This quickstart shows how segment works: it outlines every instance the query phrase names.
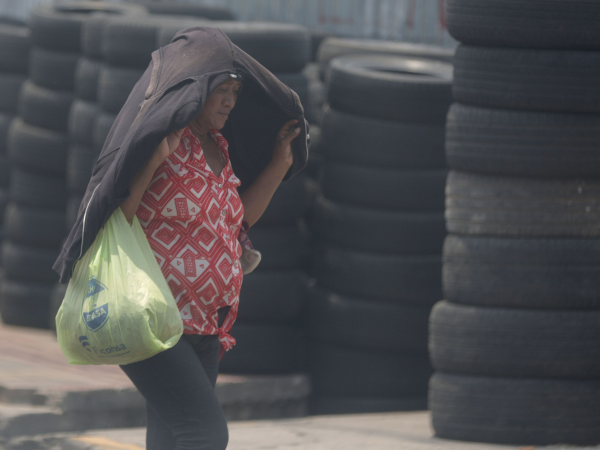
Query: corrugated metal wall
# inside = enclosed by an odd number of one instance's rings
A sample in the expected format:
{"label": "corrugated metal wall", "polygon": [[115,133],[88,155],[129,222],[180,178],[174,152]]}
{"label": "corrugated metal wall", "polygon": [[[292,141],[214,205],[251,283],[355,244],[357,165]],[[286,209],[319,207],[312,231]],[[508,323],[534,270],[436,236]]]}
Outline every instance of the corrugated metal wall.
{"label": "corrugated metal wall", "polygon": [[[181,0],[180,3],[195,3],[227,6],[235,12],[240,20],[263,20],[304,24],[312,30],[338,35],[426,43],[451,46],[455,43],[447,33],[445,21],[445,0]],[[37,4],[52,1],[52,0],[0,0],[0,15],[26,19],[29,10]],[[63,0],[53,0],[57,3]]]}

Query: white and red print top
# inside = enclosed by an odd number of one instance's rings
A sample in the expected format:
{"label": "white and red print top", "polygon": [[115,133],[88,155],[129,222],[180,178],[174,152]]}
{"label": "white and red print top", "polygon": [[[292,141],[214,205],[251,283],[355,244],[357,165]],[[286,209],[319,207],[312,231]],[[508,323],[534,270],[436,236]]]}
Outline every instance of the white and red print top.
{"label": "white and red print top", "polygon": [[[214,174],[206,162],[200,142],[186,126],[179,146],[157,170],[143,197],[136,214],[180,310],[185,334],[218,335],[221,345],[221,355],[235,344],[235,339],[228,334],[237,316],[240,290],[243,276],[239,260],[242,250],[238,238],[244,212],[241,200],[237,191],[240,181],[234,174],[229,160],[228,143],[217,130],[211,130],[210,135],[224,156],[226,163],[219,178]],[[231,307],[222,325],[218,327],[218,309],[227,306]]]}

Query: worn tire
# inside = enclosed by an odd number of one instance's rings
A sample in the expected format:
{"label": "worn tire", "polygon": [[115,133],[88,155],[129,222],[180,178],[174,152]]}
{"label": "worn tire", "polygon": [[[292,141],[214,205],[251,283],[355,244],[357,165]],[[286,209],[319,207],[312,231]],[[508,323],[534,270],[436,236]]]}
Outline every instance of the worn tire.
{"label": "worn tire", "polygon": [[48,50],[40,47],[35,47],[31,50],[30,59],[30,70],[29,74],[32,82],[39,86],[54,90],[63,91],[73,91],[75,87],[75,77],[76,69],[80,54],[76,52],[68,52],[52,50]]}
{"label": "worn tire", "polygon": [[5,324],[38,328],[48,328],[48,324],[50,307],[50,298],[52,294],[52,285],[48,284],[16,281],[4,278],[0,286],[0,311],[2,320]]}
{"label": "worn tire", "polygon": [[410,256],[381,254],[360,252],[323,246],[319,246],[314,253],[312,272],[316,275],[320,285],[340,294],[377,299],[405,304],[415,304],[423,306],[431,306],[442,298],[441,287],[441,256],[423,255]]}
{"label": "worn tire", "polygon": [[22,74],[6,73],[0,73],[0,112],[11,114],[15,114],[17,112],[20,92],[28,76]]}
{"label": "worn tire", "polygon": [[74,97],[73,93],[64,91],[55,91],[38,86],[34,84],[30,81],[26,81],[23,85],[20,94],[18,108],[19,115],[27,124],[58,131],[66,132],[68,128],[68,120],[70,107]]}
{"label": "worn tire", "polygon": [[451,171],[448,178],[446,193],[446,213],[447,228],[450,233],[484,235],[532,237],[596,237],[600,236],[600,206],[597,201],[600,195],[600,182],[593,180],[552,180],[487,176]]}
{"label": "worn tire", "polygon": [[594,2],[582,1],[565,2],[555,1],[522,0],[515,2],[504,0],[449,0],[447,7],[447,24],[449,33],[459,41],[467,44],[488,46],[562,49],[584,49],[591,50],[600,49],[600,33],[595,23],[600,14],[600,6]]}
{"label": "worn tire", "polygon": [[94,141],[94,128],[97,118],[100,113],[100,108],[97,103],[76,99],[72,104],[70,111],[68,123],[69,137],[75,143],[86,145],[92,145]]}
{"label": "worn tire", "polygon": [[435,370],[447,373],[496,377],[590,379],[600,378],[600,311],[547,311],[458,305],[443,301],[434,306],[431,314],[429,347],[432,364]]}
{"label": "worn tire", "polygon": [[261,252],[261,261],[256,270],[280,270],[297,269],[304,261],[308,253],[308,245],[307,238],[297,225],[279,226],[259,226],[252,227],[249,232],[249,236],[255,249]]}
{"label": "worn tire", "polygon": [[11,167],[10,160],[8,156],[4,154],[0,154],[0,189],[8,188],[10,183],[10,177]]}
{"label": "worn tire", "polygon": [[281,374],[297,372],[302,370],[303,360],[303,334],[300,328],[292,325],[264,324],[251,324],[238,322],[233,327],[230,333],[238,342],[233,349],[225,354],[219,365],[220,373],[245,374]]}
{"label": "worn tire", "polygon": [[600,309],[600,281],[597,274],[600,269],[600,239],[522,238],[502,238],[482,236],[467,236],[449,235],[444,243],[443,262],[443,282],[444,298],[452,302],[468,305],[534,309]]}
{"label": "worn tire", "polygon": [[151,14],[168,15],[172,15],[195,16],[216,21],[229,20],[235,20],[235,16],[229,8],[207,5],[183,4],[178,4],[150,3],[145,6]]}
{"label": "worn tire", "polygon": [[102,12],[113,15],[133,15],[143,13],[145,8],[135,5],[88,1],[75,3],[61,4],[43,4],[32,10],[30,14],[29,24],[34,45],[50,49],[77,52],[81,51],[81,29],[86,20],[90,18],[92,14]]}
{"label": "worn tire", "polygon": [[362,351],[349,346],[337,346],[326,343],[309,342],[308,347],[309,370],[313,389],[313,394],[318,396],[323,395],[335,397],[396,398],[409,397],[407,398],[426,397],[428,380],[431,373],[431,368],[426,354],[420,355],[409,355],[405,354],[377,352],[372,350]]}
{"label": "worn tire", "polygon": [[[8,150],[8,138],[10,129],[12,122],[15,118],[15,114],[8,113],[4,113],[0,112],[0,155],[4,155]],[[4,168],[0,166],[0,171],[6,168],[6,164],[4,164]]]}
{"label": "worn tire", "polygon": [[65,235],[65,225],[64,212],[19,205],[11,201],[6,208],[4,224],[5,228],[5,237],[15,243],[26,245],[42,247],[53,249],[58,249]]}
{"label": "worn tire", "polygon": [[[214,21],[202,25],[218,28],[224,32],[234,44],[238,46],[270,71],[277,74],[299,72],[306,66],[310,57],[310,34],[305,26],[287,23]],[[175,24],[162,27],[158,37],[158,45],[163,46],[168,44],[179,30],[186,27]]]}
{"label": "worn tire", "polygon": [[13,168],[11,174],[10,185],[11,199],[22,205],[45,209],[56,210],[63,212],[66,205],[67,193],[66,185],[64,177],[51,176],[34,173]]}
{"label": "worn tire", "polygon": [[307,331],[309,338],[315,341],[368,351],[397,352],[423,355],[427,353],[427,334],[430,308],[411,305],[392,304],[369,298],[360,298],[338,294],[319,287],[311,287],[308,292],[308,312]]}
{"label": "worn tire", "polygon": [[600,115],[535,112],[476,107],[455,103],[450,109],[446,126],[446,155],[448,163],[453,169],[490,174],[540,177],[597,177],[600,172],[600,152],[591,143],[600,141]]}
{"label": "worn tire", "polygon": [[332,201],[349,205],[390,210],[413,212],[425,212],[444,211],[444,194],[447,176],[447,170],[443,169],[423,170],[408,170],[389,168],[372,168],[368,166],[333,162],[324,162],[322,169],[321,191],[326,198]]}
{"label": "worn tire", "polygon": [[441,62],[380,55],[363,55],[361,56],[344,56],[331,61],[328,71],[328,101],[332,108],[349,113],[379,119],[411,123],[437,124],[441,125],[445,123],[447,113],[452,100],[452,65]]}
{"label": "worn tire", "polygon": [[568,380],[477,377],[436,373],[431,380],[429,398],[432,422],[436,437],[456,440],[484,442],[519,446],[530,445],[550,445],[554,444],[593,445],[600,443],[600,380]]}
{"label": "worn tire", "polygon": [[6,240],[2,243],[1,254],[5,276],[9,279],[15,281],[30,281],[44,283],[54,283],[58,281],[58,274],[51,268],[59,254],[57,250],[21,245]]}
{"label": "worn tire", "polygon": [[511,109],[552,112],[593,113],[600,113],[600,79],[596,76],[600,70],[600,52],[555,50],[542,50],[476,47],[460,45],[455,56],[453,94],[455,99],[460,102],[475,105]]}
{"label": "worn tire", "polygon": [[69,143],[69,136],[65,133],[61,133],[26,124],[20,118],[16,118],[12,123],[9,131],[8,142],[10,161],[18,168],[44,175],[57,176],[65,175],[65,168],[67,160],[67,151]]}
{"label": "worn tire", "polygon": [[98,85],[98,100],[101,107],[105,112],[112,113],[119,113],[136,83],[137,83],[145,71],[141,69],[116,67],[103,64],[100,70]]}
{"label": "worn tire", "polygon": [[309,399],[309,415],[316,415],[362,414],[381,412],[408,411],[419,411],[427,409],[427,397],[413,398],[370,398],[348,397],[339,397],[317,396],[312,395]]}
{"label": "worn tire", "polygon": [[282,183],[273,196],[267,208],[257,223],[257,225],[289,225],[296,224],[299,219],[303,217],[309,205],[310,201],[308,193],[308,182],[307,177],[300,175],[292,178]]}
{"label": "worn tire", "polygon": [[24,25],[1,23],[0,26],[0,71],[25,74],[29,72],[29,54],[31,46],[31,29]]}
{"label": "worn tire", "polygon": [[100,70],[102,64],[100,60],[93,59],[86,57],[81,57],[78,62],[75,73],[75,94],[78,99],[85,100],[91,102],[95,102],[97,99]]}
{"label": "worn tire", "polygon": [[331,60],[337,57],[348,55],[373,55],[373,54],[423,59],[452,63],[454,53],[454,49],[430,45],[405,42],[375,40],[332,37],[328,37],[321,44],[318,51],[317,57],[320,67],[320,73],[321,79],[325,79],[326,70]]}
{"label": "worn tire", "polygon": [[429,169],[446,167],[444,152],[445,129],[443,124],[409,124],[387,120],[375,119],[357,115],[348,114],[326,107],[321,128],[321,139],[320,146],[327,161],[345,163],[389,169]]}
{"label": "worn tire", "polygon": [[409,255],[440,254],[446,234],[444,215],[442,211],[430,213],[395,211],[352,206],[332,202],[322,197],[315,204],[315,223],[314,227],[319,238],[324,242],[359,251]]}

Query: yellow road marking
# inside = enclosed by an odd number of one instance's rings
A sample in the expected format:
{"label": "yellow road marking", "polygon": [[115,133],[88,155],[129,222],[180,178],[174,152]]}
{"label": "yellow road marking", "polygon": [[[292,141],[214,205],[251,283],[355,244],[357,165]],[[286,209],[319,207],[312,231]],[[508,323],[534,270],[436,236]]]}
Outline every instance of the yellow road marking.
{"label": "yellow road marking", "polygon": [[101,437],[83,436],[79,436],[72,439],[74,440],[86,443],[103,446],[107,450],[145,450],[144,448],[136,445],[130,444],[125,444],[117,442],[111,439]]}

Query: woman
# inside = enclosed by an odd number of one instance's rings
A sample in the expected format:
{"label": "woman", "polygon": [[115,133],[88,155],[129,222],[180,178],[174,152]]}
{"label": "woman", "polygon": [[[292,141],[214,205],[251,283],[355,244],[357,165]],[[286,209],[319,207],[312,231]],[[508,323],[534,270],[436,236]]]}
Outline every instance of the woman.
{"label": "woman", "polygon": [[[195,28],[181,31],[169,45],[154,53],[152,63],[134,89],[112,128],[95,168],[76,222],[55,265],[63,282],[67,281],[78,258],[87,251],[99,230],[118,206],[129,220],[137,215],[181,311],[185,334],[174,347],[146,360],[121,367],[147,400],[147,448],[164,450],[203,449],[226,449],[228,438],[226,421],[214,391],[220,356],[236,342],[228,333],[235,320],[242,277],[239,261],[241,250],[237,237],[243,220],[249,227],[259,219],[281,181],[299,171],[306,163],[308,134],[298,97],[258,63],[238,48],[219,29]],[[244,93],[238,99],[243,77]]]}

